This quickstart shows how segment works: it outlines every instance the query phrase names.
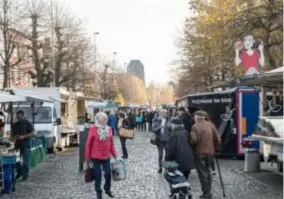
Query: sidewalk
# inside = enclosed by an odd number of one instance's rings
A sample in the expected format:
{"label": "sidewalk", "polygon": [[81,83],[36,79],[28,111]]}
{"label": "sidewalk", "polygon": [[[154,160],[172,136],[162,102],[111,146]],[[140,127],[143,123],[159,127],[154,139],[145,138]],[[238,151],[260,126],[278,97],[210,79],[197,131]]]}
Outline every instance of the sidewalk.
{"label": "sidewalk", "polygon": [[[78,172],[78,150],[77,148],[58,155],[58,157],[42,164],[32,172],[27,182],[18,182],[16,192],[9,195],[1,196],[5,199],[95,199],[94,189],[93,184],[84,184],[84,174]],[[149,143],[149,139],[147,133],[136,133],[135,141],[127,140],[127,145],[129,152],[129,160],[127,160],[127,180],[118,182],[113,182],[113,191],[118,199],[168,199],[168,186],[162,175],[157,174],[157,149]],[[281,190],[273,188],[251,178],[239,171],[240,161],[232,160],[220,160],[221,169],[228,199],[264,199],[268,198],[279,199],[283,199],[283,194]],[[196,199],[200,194],[200,187],[196,172],[193,171],[190,177],[190,182]],[[214,199],[223,198],[218,176],[214,176],[213,189]],[[120,142],[116,140],[117,149],[120,151]]]}

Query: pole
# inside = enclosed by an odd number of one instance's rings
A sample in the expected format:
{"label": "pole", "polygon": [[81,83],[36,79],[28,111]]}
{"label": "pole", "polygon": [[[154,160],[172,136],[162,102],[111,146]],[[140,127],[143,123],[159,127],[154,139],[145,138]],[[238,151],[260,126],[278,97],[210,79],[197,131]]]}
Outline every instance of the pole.
{"label": "pole", "polygon": [[222,177],[221,174],[221,172],[218,159],[215,155],[215,159],[217,168],[219,175],[221,186],[223,194],[224,199],[226,197],[225,190]]}
{"label": "pole", "polygon": [[116,63],[116,59],[115,61],[117,52],[113,52],[113,68],[115,68]]}
{"label": "pole", "polygon": [[94,32],[94,69],[97,70],[97,49],[96,40],[96,36],[99,35],[99,32]]}
{"label": "pole", "polygon": [[53,0],[50,0],[51,8],[51,54],[52,54],[51,56],[52,60],[53,76],[53,87],[55,87],[55,75],[56,77],[55,70],[55,60],[54,45],[54,26],[53,11]]}

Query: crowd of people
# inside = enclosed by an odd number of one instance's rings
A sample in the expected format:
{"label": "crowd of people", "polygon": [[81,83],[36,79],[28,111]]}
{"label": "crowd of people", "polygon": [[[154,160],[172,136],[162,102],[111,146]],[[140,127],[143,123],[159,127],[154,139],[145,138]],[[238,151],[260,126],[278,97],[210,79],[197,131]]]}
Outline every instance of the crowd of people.
{"label": "crowd of people", "polygon": [[117,158],[117,153],[114,144],[114,135],[119,136],[123,155],[122,158],[127,159],[129,155],[126,146],[126,142],[127,138],[122,136],[120,132],[125,129],[133,131],[137,128],[137,131],[146,131],[151,132],[154,136],[154,143],[157,147],[158,157],[159,174],[163,172],[163,161],[175,161],[178,165],[178,169],[188,180],[192,169],[196,169],[201,184],[202,194],[199,198],[212,198],[211,188],[212,184],[212,177],[211,170],[214,166],[213,158],[215,153],[219,151],[221,146],[221,139],[216,128],[209,118],[205,111],[196,111],[193,116],[183,107],[179,107],[177,112],[173,114],[169,114],[167,109],[162,109],[157,111],[137,110],[133,113],[130,108],[126,112],[120,111],[116,113],[112,111],[109,113],[100,112],[95,116],[96,123],[90,130],[87,141],[85,154],[86,160],[94,165],[94,173],[95,187],[98,199],[102,199],[101,179],[102,171],[101,166],[105,174],[105,184],[104,189],[106,194],[111,197],[115,197],[111,191],[111,170],[110,157]]}

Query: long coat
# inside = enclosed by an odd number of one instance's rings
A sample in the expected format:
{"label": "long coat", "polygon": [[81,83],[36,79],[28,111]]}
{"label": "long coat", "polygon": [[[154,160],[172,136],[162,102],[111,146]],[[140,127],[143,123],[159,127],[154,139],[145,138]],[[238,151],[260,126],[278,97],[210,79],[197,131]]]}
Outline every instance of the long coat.
{"label": "long coat", "polygon": [[171,131],[169,139],[166,148],[166,155],[165,160],[168,161],[176,161],[179,165],[178,169],[183,172],[188,171],[195,168],[194,160],[193,151],[191,147],[188,143],[188,139],[187,135],[188,135],[187,131],[182,127],[177,127]]}

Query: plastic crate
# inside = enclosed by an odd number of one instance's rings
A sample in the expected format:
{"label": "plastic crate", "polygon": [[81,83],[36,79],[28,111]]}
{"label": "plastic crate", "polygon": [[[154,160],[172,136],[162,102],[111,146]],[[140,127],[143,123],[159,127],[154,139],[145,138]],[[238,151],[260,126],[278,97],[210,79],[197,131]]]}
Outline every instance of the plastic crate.
{"label": "plastic crate", "polygon": [[5,165],[16,164],[17,160],[17,156],[15,155],[6,155],[8,156],[5,155],[3,156],[2,157],[2,164]]}
{"label": "plastic crate", "polygon": [[16,182],[15,175],[15,164],[7,164],[9,165],[4,165],[4,187],[3,192],[6,193],[10,193],[15,191],[15,186]]}

